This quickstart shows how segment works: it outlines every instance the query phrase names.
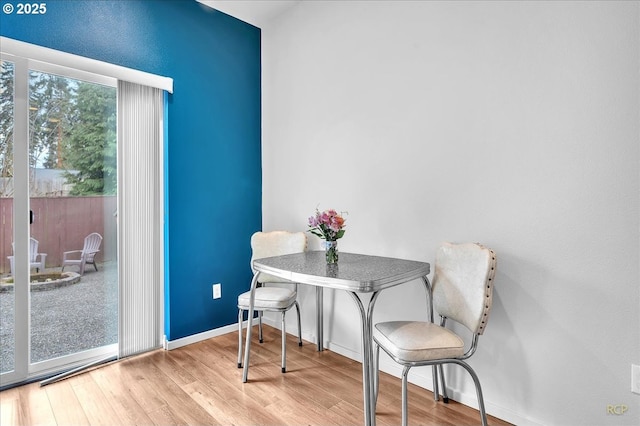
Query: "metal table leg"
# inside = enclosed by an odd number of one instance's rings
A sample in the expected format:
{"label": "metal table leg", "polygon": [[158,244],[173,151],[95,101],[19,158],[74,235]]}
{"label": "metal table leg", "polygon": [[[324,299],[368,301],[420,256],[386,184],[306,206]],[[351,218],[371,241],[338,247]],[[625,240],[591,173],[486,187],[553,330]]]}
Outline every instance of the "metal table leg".
{"label": "metal table leg", "polygon": [[374,353],[373,352],[373,326],[374,328],[373,319],[373,311],[375,303],[380,292],[373,292],[370,300],[367,314],[368,332],[367,339],[369,343],[369,357],[370,379],[369,385],[370,397],[370,405],[372,425],[375,425],[376,421],[375,410],[376,406],[375,402],[377,397],[374,382],[377,372],[378,365],[373,362]]}
{"label": "metal table leg", "polygon": [[375,394],[375,390],[373,384],[373,379],[375,372],[373,372],[373,365],[372,324],[373,308],[379,292],[373,292],[366,311],[362,302],[358,294],[354,292],[349,292],[358,307],[361,316],[362,336],[363,399],[364,401],[364,420],[365,426],[375,426],[375,406],[374,402]]}
{"label": "metal table leg", "polygon": [[[427,302],[429,317],[429,321],[433,324],[434,320],[433,302],[432,289],[431,284],[427,276],[423,276],[422,279],[425,286],[425,290],[427,298]],[[434,400],[438,402],[440,393],[439,388],[438,374],[439,374],[437,366],[432,366],[433,390]]]}
{"label": "metal table leg", "polygon": [[252,331],[252,323],[254,314],[255,296],[255,290],[257,285],[259,272],[256,272],[253,277],[251,284],[250,295],[250,300],[248,314],[248,323],[246,337],[244,358],[243,375],[242,383],[246,383],[248,379],[249,362],[250,352],[251,337]]}
{"label": "metal table leg", "polygon": [[317,348],[318,352],[323,351],[323,341],[324,343],[323,334],[323,287],[319,286],[316,286],[316,317],[317,339]]}

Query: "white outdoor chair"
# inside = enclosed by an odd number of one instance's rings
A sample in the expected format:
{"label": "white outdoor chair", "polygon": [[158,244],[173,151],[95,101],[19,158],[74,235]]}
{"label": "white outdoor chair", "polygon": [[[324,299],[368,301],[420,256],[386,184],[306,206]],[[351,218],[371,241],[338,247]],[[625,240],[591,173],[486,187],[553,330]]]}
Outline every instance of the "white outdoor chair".
{"label": "white outdoor chair", "polygon": [[[30,268],[36,268],[36,272],[45,271],[45,262],[47,254],[45,253],[38,253],[39,242],[34,238],[30,238],[29,254]],[[14,267],[15,269],[14,260],[14,256],[8,256],[10,264],[10,270],[12,277],[14,274]],[[16,244],[12,243],[12,248],[15,252],[15,245]]]}
{"label": "white outdoor chair", "polygon": [[79,271],[80,275],[84,275],[85,265],[88,264],[92,264],[97,272],[98,270],[95,260],[96,254],[100,251],[100,247],[103,237],[98,233],[90,233],[84,240],[84,245],[82,250],[67,251],[63,253],[62,271],[64,271],[65,266],[79,266]]}
{"label": "white outdoor chair", "polygon": [[[485,330],[492,304],[493,283],[496,266],[496,257],[493,251],[478,244],[455,244],[445,243],[437,251],[433,284],[433,301],[434,309],[441,317],[440,326],[431,322],[401,321],[385,322],[376,324],[374,329],[375,367],[377,371],[379,364],[379,349],[381,348],[395,361],[403,366],[402,379],[402,425],[406,426],[408,422],[407,395],[407,376],[411,367],[430,365],[434,366],[434,398],[438,401],[437,379],[440,375],[444,403],[448,402],[442,364],[458,364],[468,371],[475,384],[482,424],[488,425],[480,383],[476,373],[464,360],[472,356],[476,350],[479,337]],[[446,319],[451,319],[463,325],[473,333],[469,349],[465,351],[465,344],[461,337],[445,327]],[[376,398],[378,390],[378,371],[375,380]]]}
{"label": "white outdoor chair", "polygon": [[[259,326],[259,342],[263,343],[262,322],[262,315],[263,311],[281,312],[282,354],[281,368],[282,372],[286,372],[286,342],[285,313],[295,305],[297,313],[298,335],[298,345],[302,346],[299,304],[296,300],[297,296],[297,284],[287,280],[261,273],[258,279],[258,286],[255,290],[254,310],[258,312]],[[306,235],[302,232],[291,233],[284,231],[273,231],[271,232],[257,232],[252,235],[251,242],[252,253],[251,264],[253,271],[253,260],[267,257],[304,252],[307,245]],[[242,323],[244,319],[244,311],[249,311],[250,295],[250,290],[238,296],[238,368],[242,368]],[[265,287],[265,283],[274,283],[287,284],[286,287],[276,286]]]}

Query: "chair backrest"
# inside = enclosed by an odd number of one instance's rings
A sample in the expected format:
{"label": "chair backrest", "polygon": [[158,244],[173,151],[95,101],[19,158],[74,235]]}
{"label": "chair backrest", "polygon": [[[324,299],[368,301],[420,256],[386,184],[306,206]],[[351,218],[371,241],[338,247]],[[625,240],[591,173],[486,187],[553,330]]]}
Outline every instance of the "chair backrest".
{"label": "chair backrest", "polygon": [[84,239],[84,243],[83,252],[87,254],[94,253],[98,253],[103,237],[98,233],[91,233]]}
{"label": "chair backrest", "polygon": [[[30,238],[29,253],[29,259],[31,263],[36,262],[36,261],[38,254],[39,241],[32,237]],[[12,242],[12,251],[15,255],[15,242]]]}
{"label": "chair backrest", "polygon": [[434,309],[442,316],[456,321],[464,325],[472,332],[476,334],[482,334],[487,324],[492,304],[493,284],[496,266],[496,255],[492,250],[475,243],[455,244],[445,243],[437,250],[433,283],[433,295]]}
{"label": "chair backrest", "polygon": [[[296,253],[305,252],[307,245],[307,239],[305,233],[301,232],[275,231],[269,232],[257,232],[252,235],[251,240],[252,255],[251,262],[252,272],[253,270],[253,260],[263,258]],[[282,282],[287,280],[266,274],[260,274],[259,281],[263,283],[268,282]]]}
{"label": "chair backrest", "polygon": [[31,236],[30,241],[29,252],[30,262],[36,262],[38,254],[39,241],[32,237]]}

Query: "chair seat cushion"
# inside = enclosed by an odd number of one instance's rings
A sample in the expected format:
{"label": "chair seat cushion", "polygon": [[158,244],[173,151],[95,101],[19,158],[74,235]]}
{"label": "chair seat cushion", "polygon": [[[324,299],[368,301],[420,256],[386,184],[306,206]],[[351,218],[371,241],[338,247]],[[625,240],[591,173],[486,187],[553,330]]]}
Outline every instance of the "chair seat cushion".
{"label": "chair seat cushion", "polygon": [[[295,290],[287,288],[268,286],[270,287],[258,287],[255,291],[255,299],[254,308],[258,310],[265,309],[287,309],[293,305],[297,297]],[[249,309],[250,291],[248,291],[238,296],[238,307],[247,310]]]}
{"label": "chair seat cushion", "polygon": [[460,337],[448,329],[429,322],[395,321],[376,324],[374,328],[374,340],[390,354],[402,361],[411,362],[427,361],[450,358],[460,358],[464,353],[464,342]]}

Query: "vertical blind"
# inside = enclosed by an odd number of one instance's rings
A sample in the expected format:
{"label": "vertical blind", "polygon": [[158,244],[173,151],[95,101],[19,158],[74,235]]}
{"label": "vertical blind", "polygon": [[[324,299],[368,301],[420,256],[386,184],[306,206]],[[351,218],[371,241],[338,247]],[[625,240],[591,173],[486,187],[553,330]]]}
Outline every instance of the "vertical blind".
{"label": "vertical blind", "polygon": [[118,158],[119,162],[118,221],[120,228],[118,245],[120,270],[119,275],[119,358],[161,347],[162,342],[163,306],[163,189],[163,90],[118,80]]}

